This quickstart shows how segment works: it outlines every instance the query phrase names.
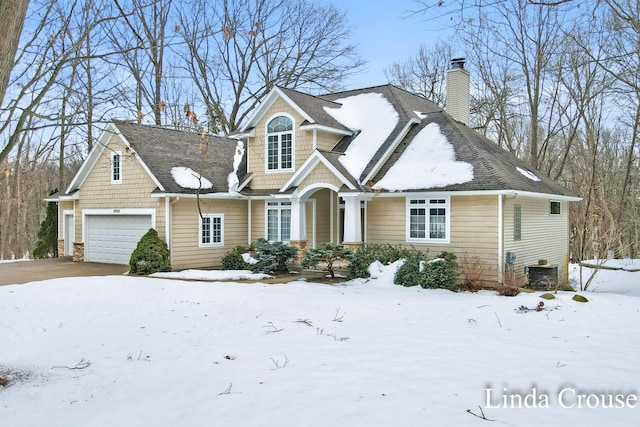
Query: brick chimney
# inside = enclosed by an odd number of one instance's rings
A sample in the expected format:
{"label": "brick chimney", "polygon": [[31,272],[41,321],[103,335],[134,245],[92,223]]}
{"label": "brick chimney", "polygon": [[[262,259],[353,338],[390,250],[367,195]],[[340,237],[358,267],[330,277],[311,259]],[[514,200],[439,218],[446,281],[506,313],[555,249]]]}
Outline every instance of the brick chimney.
{"label": "brick chimney", "polygon": [[470,75],[468,71],[464,69],[465,58],[455,58],[451,60],[451,67],[446,74],[446,111],[456,120],[463,123],[468,126],[469,125],[470,105]]}

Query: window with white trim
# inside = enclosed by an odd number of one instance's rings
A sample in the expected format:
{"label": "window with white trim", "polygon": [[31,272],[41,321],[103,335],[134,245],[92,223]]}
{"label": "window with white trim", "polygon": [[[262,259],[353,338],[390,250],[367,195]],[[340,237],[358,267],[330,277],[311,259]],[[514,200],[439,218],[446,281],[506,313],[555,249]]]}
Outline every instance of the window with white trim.
{"label": "window with white trim", "polygon": [[427,197],[423,198],[407,198],[407,241],[417,241],[443,243],[449,243],[450,225],[450,212],[449,197]]}
{"label": "window with white trim", "polygon": [[266,167],[267,171],[289,171],[293,169],[293,155],[294,151],[293,128],[293,120],[287,116],[281,115],[271,120],[267,125],[266,158]]}
{"label": "window with white trim", "polygon": [[266,211],[266,237],[268,241],[276,241],[287,242],[290,240],[291,224],[291,202],[267,202]]}
{"label": "window with white trim", "polygon": [[111,183],[117,184],[122,183],[122,155],[120,151],[112,151],[111,154]]}
{"label": "window with white trim", "polygon": [[205,214],[200,217],[199,226],[199,247],[224,246],[224,237],[223,233],[224,227],[224,214]]}

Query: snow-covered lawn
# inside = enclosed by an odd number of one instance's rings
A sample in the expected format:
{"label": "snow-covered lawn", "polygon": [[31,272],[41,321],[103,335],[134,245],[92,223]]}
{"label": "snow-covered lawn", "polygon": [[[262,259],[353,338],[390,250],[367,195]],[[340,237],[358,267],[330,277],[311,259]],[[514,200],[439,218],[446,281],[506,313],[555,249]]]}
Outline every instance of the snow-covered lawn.
{"label": "snow-covered lawn", "polygon": [[0,259],[0,264],[7,263],[22,262],[26,261],[30,261],[31,260],[27,258],[24,258],[20,259],[10,259],[6,260],[4,259]]}
{"label": "snow-covered lawn", "polygon": [[[59,279],[0,288],[0,371],[20,372],[29,377],[0,389],[0,426],[474,426],[499,425],[522,426],[562,425],[566,426],[637,425],[640,408],[636,407],[640,383],[640,297],[609,293],[620,280],[628,292],[639,296],[640,273],[601,271],[593,292],[583,292],[589,303],[574,302],[571,293],[560,292],[539,311],[523,311],[520,307],[535,308],[542,299],[538,293],[503,298],[488,290],[475,294],[392,286],[388,273],[368,282],[354,281],[332,286],[297,281],[282,285],[185,281],[121,276]],[[623,408],[588,408],[602,404],[601,394],[624,402]],[[536,393],[536,404],[550,408],[506,408],[498,406],[516,406],[521,392],[524,407]],[[577,394],[592,395],[583,399],[579,409]],[[492,419],[490,424],[466,411]]]}

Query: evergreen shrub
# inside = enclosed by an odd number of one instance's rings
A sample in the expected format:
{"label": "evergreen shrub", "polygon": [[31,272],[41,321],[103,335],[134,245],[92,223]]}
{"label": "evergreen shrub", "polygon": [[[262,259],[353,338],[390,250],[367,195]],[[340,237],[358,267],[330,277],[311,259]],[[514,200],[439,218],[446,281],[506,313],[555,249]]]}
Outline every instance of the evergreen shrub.
{"label": "evergreen shrub", "polygon": [[130,273],[135,274],[146,275],[158,272],[166,272],[171,271],[169,251],[165,242],[160,239],[155,229],[151,228],[144,236],[142,236],[131,256],[129,264],[130,266]]}

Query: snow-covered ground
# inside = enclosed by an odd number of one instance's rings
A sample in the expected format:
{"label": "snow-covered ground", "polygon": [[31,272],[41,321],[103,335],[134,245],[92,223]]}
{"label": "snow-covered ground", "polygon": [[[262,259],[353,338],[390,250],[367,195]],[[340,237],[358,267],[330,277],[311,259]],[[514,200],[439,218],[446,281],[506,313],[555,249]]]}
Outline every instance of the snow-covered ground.
{"label": "snow-covered ground", "polygon": [[[621,426],[637,424],[640,377],[638,358],[640,351],[640,272],[600,271],[591,292],[582,292],[590,301],[584,304],[572,300],[573,293],[558,292],[557,299],[546,301],[542,311],[520,309],[539,306],[540,292],[500,298],[495,292],[463,293],[393,286],[388,271],[381,271],[375,280],[326,285],[297,281],[282,285],[186,281],[120,276],[60,279],[0,287],[0,371],[22,372],[26,378],[0,390],[0,425],[5,426],[273,426],[380,426],[403,425],[464,426],[506,425]],[[537,408],[517,408],[535,402]],[[621,287],[627,295],[612,293]],[[608,408],[610,395],[616,408]],[[474,416],[483,414],[494,423]]]}
{"label": "snow-covered ground", "polygon": [[11,263],[18,262],[29,261],[31,260],[27,258],[24,258],[20,259],[10,259],[6,260],[4,259],[0,259],[0,264],[5,263]]}

